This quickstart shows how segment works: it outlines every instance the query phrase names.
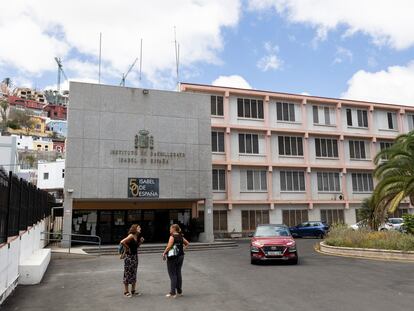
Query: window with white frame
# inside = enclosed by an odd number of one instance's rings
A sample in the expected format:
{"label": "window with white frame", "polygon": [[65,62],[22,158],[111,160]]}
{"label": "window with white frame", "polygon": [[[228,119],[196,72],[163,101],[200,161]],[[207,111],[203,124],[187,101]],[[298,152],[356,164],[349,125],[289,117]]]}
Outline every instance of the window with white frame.
{"label": "window with white frame", "polygon": [[244,98],[238,98],[237,101],[238,113],[238,117],[245,118],[260,119],[264,119],[263,100],[250,99]]}
{"label": "window with white frame", "polygon": [[350,127],[356,127],[367,128],[368,126],[368,112],[367,110],[355,109],[347,108],[346,110],[347,124]]}
{"label": "window with white frame", "polygon": [[387,112],[387,128],[391,130],[393,130],[397,129],[396,114],[395,112]]}
{"label": "window with white frame", "polygon": [[212,131],[211,134],[212,148],[212,152],[223,152],[225,151],[224,142],[224,132],[216,131]]}
{"label": "window with white frame", "polygon": [[341,191],[340,178],[340,174],[337,172],[317,172],[317,178],[318,192],[339,192]]}
{"label": "window with white frame", "polygon": [[[392,142],[380,142],[380,151],[382,151],[386,149],[388,149],[393,145]],[[381,158],[386,160],[387,159],[387,155],[382,155]]]}
{"label": "window with white frame", "polygon": [[225,169],[213,169],[212,172],[212,187],[213,191],[225,191],[226,187],[226,174]]}
{"label": "window with white frame", "polygon": [[367,193],[372,192],[374,187],[373,185],[373,181],[372,174],[370,173],[352,173],[352,182],[353,192],[356,193]]}
{"label": "window with white frame", "polygon": [[349,143],[349,147],[350,159],[357,159],[355,160],[364,159],[368,159],[369,157],[369,153],[365,145],[367,143],[364,141],[356,141],[350,140]]}
{"label": "window with white frame", "polygon": [[407,116],[408,120],[408,124],[409,130],[410,131],[414,130],[414,114],[408,114]]}
{"label": "window with white frame", "polygon": [[216,116],[222,116],[224,115],[223,108],[223,96],[218,96],[212,95],[211,98],[211,115]]}
{"label": "window with white frame", "polygon": [[313,107],[312,105],[313,113],[313,123],[317,125],[334,125],[335,121],[334,116],[335,110],[333,107],[323,106],[318,106],[314,105]]}
{"label": "window with white frame", "polygon": [[244,210],[246,211],[242,211],[242,230],[245,231],[254,231],[259,224],[269,224],[270,222],[269,214],[269,210]]}
{"label": "window with white frame", "polygon": [[305,190],[305,175],[303,171],[280,171],[280,183],[281,191],[292,192],[304,192]]}
{"label": "window with white frame", "polygon": [[247,191],[258,192],[267,191],[267,171],[265,170],[244,170],[243,172],[242,170],[241,183],[241,190],[243,191]]}
{"label": "window with white frame", "polygon": [[308,221],[308,210],[302,209],[304,210],[298,209],[289,210],[291,209],[287,210],[282,210],[282,214],[283,224],[289,227],[291,227],[307,221]]}
{"label": "window with white frame", "polygon": [[259,135],[257,134],[239,133],[239,153],[244,154],[259,154]]}
{"label": "window with white frame", "polygon": [[279,136],[278,139],[278,143],[279,155],[288,156],[303,156],[303,141],[302,137],[286,136]]}
{"label": "window with white frame", "polygon": [[295,112],[295,104],[291,103],[281,102],[277,102],[276,104],[277,116],[277,120],[279,121],[294,122],[296,121]]}
{"label": "window with white frame", "polygon": [[316,157],[321,158],[338,158],[338,143],[337,139],[336,139],[315,138],[315,151]]}

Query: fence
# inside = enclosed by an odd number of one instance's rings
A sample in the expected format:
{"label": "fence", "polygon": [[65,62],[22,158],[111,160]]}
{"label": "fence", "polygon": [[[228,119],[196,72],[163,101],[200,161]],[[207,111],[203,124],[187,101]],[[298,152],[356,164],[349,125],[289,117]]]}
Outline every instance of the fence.
{"label": "fence", "polygon": [[44,218],[50,216],[51,212],[51,208],[54,198],[46,192],[39,189],[35,186],[9,172],[9,175],[2,169],[0,169],[0,244],[8,242],[8,237],[17,236],[21,230],[23,231],[37,223]]}

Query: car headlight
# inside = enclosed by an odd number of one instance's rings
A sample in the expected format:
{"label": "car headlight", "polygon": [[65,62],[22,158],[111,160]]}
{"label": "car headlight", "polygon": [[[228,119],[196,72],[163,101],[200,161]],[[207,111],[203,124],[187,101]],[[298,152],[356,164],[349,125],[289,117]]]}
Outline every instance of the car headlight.
{"label": "car headlight", "polygon": [[287,242],[286,245],[290,247],[293,246],[295,246],[295,242],[291,241],[293,242]]}
{"label": "car headlight", "polygon": [[257,253],[261,251],[260,250],[259,248],[255,246],[251,246],[251,252]]}
{"label": "car headlight", "polygon": [[294,246],[289,247],[289,252],[291,252],[292,253],[297,251],[295,244]]}

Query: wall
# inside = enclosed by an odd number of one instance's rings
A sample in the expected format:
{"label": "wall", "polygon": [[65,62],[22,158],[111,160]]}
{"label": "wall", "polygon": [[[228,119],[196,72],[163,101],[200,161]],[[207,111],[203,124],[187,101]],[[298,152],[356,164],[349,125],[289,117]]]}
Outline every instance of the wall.
{"label": "wall", "polygon": [[7,244],[0,245],[0,305],[12,292],[18,284],[19,276],[19,264],[30,257],[34,252],[45,247],[47,242],[40,240],[43,238],[41,232],[47,231],[47,227],[48,219],[45,219],[23,233],[18,237]]}
{"label": "wall", "polygon": [[[41,189],[63,189],[64,183],[64,178],[62,174],[65,167],[65,159],[57,159],[56,162],[48,162],[44,163],[38,162],[38,172],[37,187]],[[48,179],[44,179],[44,173],[48,173]]]}
{"label": "wall", "polygon": [[12,171],[14,174],[17,170],[17,166],[14,164],[17,164],[17,158],[16,141],[16,137],[6,136],[0,136],[0,166],[3,166],[6,171]]}

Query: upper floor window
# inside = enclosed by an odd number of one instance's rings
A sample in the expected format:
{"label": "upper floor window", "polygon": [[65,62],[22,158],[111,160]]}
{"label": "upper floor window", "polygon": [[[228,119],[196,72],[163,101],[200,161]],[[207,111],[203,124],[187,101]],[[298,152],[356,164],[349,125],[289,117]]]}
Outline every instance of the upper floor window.
{"label": "upper floor window", "polygon": [[281,171],[280,174],[280,179],[281,191],[301,192],[305,191],[305,179],[304,172],[302,171]]}
{"label": "upper floor window", "polygon": [[414,130],[414,114],[408,114],[407,116],[408,120],[408,124],[409,128],[410,131]]}
{"label": "upper floor window", "polygon": [[315,138],[315,151],[316,157],[331,158],[338,158],[338,144],[336,139]]}
{"label": "upper floor window", "polygon": [[365,145],[365,141],[354,141],[350,140],[349,143],[349,148],[350,158],[353,159],[369,159],[368,154],[366,151]]}
{"label": "upper floor window", "polygon": [[223,108],[223,96],[218,96],[212,95],[211,98],[211,115],[219,116],[223,116],[224,115]]}
{"label": "upper floor window", "polygon": [[211,132],[212,148],[212,152],[223,152],[225,151],[224,144],[224,132],[213,131]]}
{"label": "upper floor window", "polygon": [[253,191],[267,191],[267,183],[266,170],[246,170],[245,173],[245,182],[242,177],[241,184],[242,182],[241,187],[242,190]]}
{"label": "upper floor window", "polygon": [[239,153],[255,154],[259,154],[259,135],[257,134],[247,134],[239,133]]}
{"label": "upper floor window", "polygon": [[[380,151],[382,151],[389,148],[393,145],[391,142],[380,142]],[[387,155],[384,155],[380,158],[384,159],[387,159]]]}
{"label": "upper floor window", "polygon": [[340,186],[340,178],[339,173],[335,172],[318,172],[317,175],[318,192],[340,192],[341,187]]}
{"label": "upper floor window", "polygon": [[332,107],[322,106],[314,106],[312,107],[313,111],[313,122],[314,124],[323,125],[331,125],[335,124],[334,119],[334,111],[335,111]]}
{"label": "upper floor window", "polygon": [[303,156],[303,142],[302,137],[279,136],[278,139],[279,155],[290,156]]}
{"label": "upper floor window", "polygon": [[49,173],[44,173],[43,175],[43,179],[46,180],[50,179],[49,178]]}
{"label": "upper floor window", "polygon": [[[351,127],[360,127],[367,128],[368,126],[368,114],[367,110],[355,109],[357,110],[348,108],[346,110],[347,121],[347,125]],[[356,120],[355,118],[356,115]]]}
{"label": "upper floor window", "polygon": [[225,186],[226,181],[225,176],[225,170],[223,169],[213,169],[212,172],[212,189],[216,191],[225,191],[226,187]]}
{"label": "upper floor window", "polygon": [[394,112],[387,112],[387,121],[388,129],[395,130],[397,128],[396,121],[396,113]]}
{"label": "upper floor window", "polygon": [[264,119],[263,102],[263,100],[249,99],[244,98],[239,98],[237,99],[238,109],[238,117],[246,118],[259,119]]}
{"label": "upper floor window", "polygon": [[294,122],[296,121],[295,114],[295,104],[291,103],[282,102],[278,102],[276,103],[277,107],[277,120],[280,121]]}
{"label": "upper floor window", "polygon": [[368,173],[352,173],[352,182],[353,192],[372,192],[374,187],[373,185],[373,181],[372,174]]}

